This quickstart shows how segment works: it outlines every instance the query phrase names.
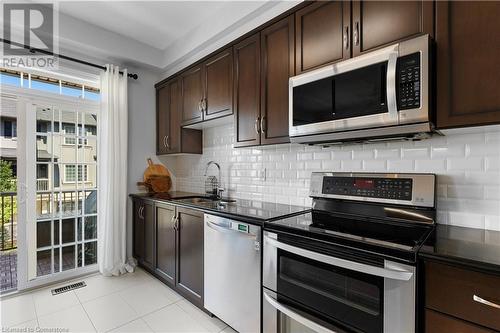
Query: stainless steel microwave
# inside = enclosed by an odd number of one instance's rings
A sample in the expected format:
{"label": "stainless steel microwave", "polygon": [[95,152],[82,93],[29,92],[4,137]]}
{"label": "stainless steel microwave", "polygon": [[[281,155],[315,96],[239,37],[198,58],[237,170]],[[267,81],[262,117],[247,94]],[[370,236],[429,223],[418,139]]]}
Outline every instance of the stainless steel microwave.
{"label": "stainless steel microwave", "polygon": [[289,133],[292,142],[305,143],[317,143],[355,141],[364,141],[400,138],[422,138],[433,131],[430,69],[432,63],[431,40],[427,34],[405,41],[309,72],[290,78],[289,83]]}

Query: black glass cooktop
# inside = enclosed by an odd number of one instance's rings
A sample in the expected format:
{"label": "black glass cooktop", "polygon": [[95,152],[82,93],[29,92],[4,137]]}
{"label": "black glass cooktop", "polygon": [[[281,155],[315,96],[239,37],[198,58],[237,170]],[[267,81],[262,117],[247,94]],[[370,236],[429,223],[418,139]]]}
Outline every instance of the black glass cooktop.
{"label": "black glass cooktop", "polygon": [[268,228],[304,235],[313,238],[325,240],[339,244],[364,249],[368,251],[413,261],[416,257],[416,253],[422,245],[433,229],[432,225],[419,224],[385,220],[367,217],[339,214],[323,211],[314,210],[307,213],[267,223]]}

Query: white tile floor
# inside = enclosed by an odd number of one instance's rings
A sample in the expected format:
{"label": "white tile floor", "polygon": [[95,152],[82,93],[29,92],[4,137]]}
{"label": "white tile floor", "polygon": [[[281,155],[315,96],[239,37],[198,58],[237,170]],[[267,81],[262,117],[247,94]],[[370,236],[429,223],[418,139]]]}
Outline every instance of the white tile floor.
{"label": "white tile floor", "polygon": [[59,332],[192,332],[225,333],[236,332],[217,318],[212,318],[150,275],[139,268],[136,272],[117,277],[104,277],[100,275],[93,275],[76,281],[86,281],[86,287],[54,296],[49,292],[54,286],[11,297],[0,299],[0,324],[3,332],[7,332],[11,329],[27,329],[22,332],[36,332],[37,328],[45,330],[60,328]]}

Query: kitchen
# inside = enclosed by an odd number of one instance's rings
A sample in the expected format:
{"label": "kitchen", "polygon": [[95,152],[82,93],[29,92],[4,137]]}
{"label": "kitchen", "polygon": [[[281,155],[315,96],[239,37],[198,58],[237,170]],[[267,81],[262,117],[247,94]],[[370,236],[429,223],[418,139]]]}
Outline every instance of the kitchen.
{"label": "kitchen", "polygon": [[[156,80],[149,93],[153,110],[130,114],[131,151],[139,154],[129,154],[127,248],[143,271],[204,316],[238,332],[491,332],[500,331],[500,142],[499,57],[497,17],[500,13],[499,2],[365,1],[318,1],[293,4],[249,29],[239,31],[237,37],[220,40],[207,53],[173,65]],[[187,326],[164,326],[145,325],[151,331],[199,331]],[[138,139],[143,135],[156,141]]]}

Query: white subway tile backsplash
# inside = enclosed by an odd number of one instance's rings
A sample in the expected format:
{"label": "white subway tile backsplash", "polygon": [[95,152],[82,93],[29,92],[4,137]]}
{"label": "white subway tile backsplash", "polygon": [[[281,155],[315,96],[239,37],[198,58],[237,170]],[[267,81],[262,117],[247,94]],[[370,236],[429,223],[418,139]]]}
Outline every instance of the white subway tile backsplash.
{"label": "white subway tile backsplash", "polygon": [[[294,144],[289,144],[250,148],[231,148],[234,137],[232,125],[225,125],[220,127],[204,129],[204,154],[200,156],[183,155],[175,157],[160,157],[176,178],[175,188],[179,190],[198,192],[203,191],[205,165],[210,159],[220,163],[223,171],[223,183],[227,190],[226,194],[239,198],[310,206],[312,200],[308,197],[311,171],[322,171],[353,172],[357,171],[384,172],[425,172],[434,173],[438,175],[437,194],[437,217],[439,223],[500,230],[500,127],[489,129],[481,132],[454,130],[446,132],[446,136],[436,136],[430,139],[414,142],[394,142],[371,144],[351,144],[327,148]],[[210,171],[216,174],[215,169]]]}

